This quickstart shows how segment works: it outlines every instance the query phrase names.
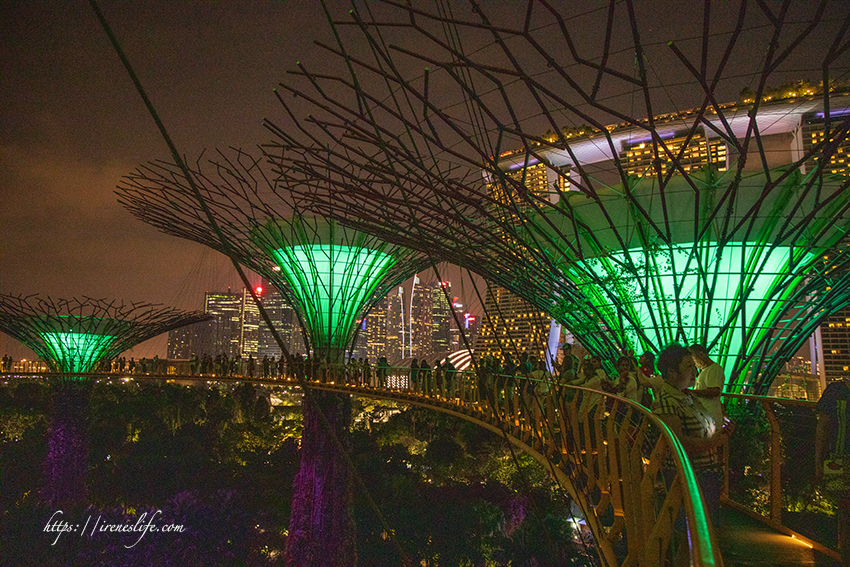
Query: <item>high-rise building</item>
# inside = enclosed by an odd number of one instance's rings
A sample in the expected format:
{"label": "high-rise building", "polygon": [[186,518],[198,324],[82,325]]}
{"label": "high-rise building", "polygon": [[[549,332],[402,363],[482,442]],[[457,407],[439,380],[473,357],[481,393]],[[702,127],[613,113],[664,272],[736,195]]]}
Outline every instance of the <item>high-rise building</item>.
{"label": "high-rise building", "polygon": [[227,292],[207,292],[205,296],[205,303],[204,312],[213,316],[210,332],[203,351],[212,355],[225,354],[229,357],[241,355],[242,337],[242,321],[244,298],[244,293],[233,293],[229,288]]}
{"label": "high-rise building", "polygon": [[450,350],[451,344],[451,329],[454,324],[454,318],[452,313],[453,307],[453,303],[451,293],[451,282],[445,281],[433,283],[431,289],[432,318],[431,347],[433,353],[442,353]]}
{"label": "high-rise building", "polygon": [[373,308],[367,315],[365,319],[365,352],[364,357],[369,358],[371,362],[375,362],[382,356],[386,356],[388,339],[388,315],[389,297],[386,297],[376,304]]}
{"label": "high-rise building", "polygon": [[386,338],[386,355],[389,362],[395,362],[405,358],[406,354],[405,349],[407,345],[407,333],[405,311],[404,288],[399,286],[396,292],[392,293],[387,297]]}
{"label": "high-rise building", "polygon": [[411,296],[409,318],[409,357],[420,358],[432,354],[432,295],[430,286],[421,284],[418,276],[414,274]]}
{"label": "high-rise building", "polygon": [[[726,144],[724,140],[707,140],[704,133],[698,131],[691,136],[689,141],[687,136],[679,136],[665,141],[668,150],[677,157],[678,161],[685,173],[712,163],[720,171],[727,171],[727,157]],[[630,143],[625,145],[620,154],[620,158],[626,171],[630,175],[642,176],[655,174],[654,159],[656,152],[653,147],[651,141],[645,140]],[[672,167],[672,160],[664,160],[659,163],[662,174],[666,174],[669,167]]]}
{"label": "high-rise building", "polygon": [[[305,354],[303,337],[298,320],[293,308],[277,290],[264,278],[261,285],[262,291],[259,295],[264,309],[272,322],[284,345],[292,356],[297,353]],[[258,351],[256,355],[261,360],[263,356],[274,357],[279,361],[282,352],[273,334],[264,321],[260,319],[259,340]]]}
{"label": "high-rise building", "polygon": [[204,321],[169,331],[168,335],[167,352],[167,359],[187,360],[194,354],[200,356],[205,350],[209,341],[213,325],[213,321]]}
{"label": "high-rise building", "polygon": [[[260,325],[266,327],[265,323],[262,319],[257,305],[248,289],[244,289],[242,295],[242,319],[240,333],[240,341],[239,351],[243,357],[253,356],[255,359],[258,358],[259,349]],[[264,290],[263,286],[259,286],[254,290],[261,302]]]}
{"label": "high-rise building", "polygon": [[[458,317],[461,326],[459,329],[453,320],[450,332],[450,351],[453,352],[469,348],[473,348],[476,338],[480,330],[480,318],[468,312],[459,312]],[[462,305],[456,302],[455,309],[462,311]]]}
{"label": "high-rise building", "polygon": [[[287,348],[291,340],[291,330],[284,327],[284,312],[288,306],[278,291],[270,285],[264,277],[259,288],[259,297],[266,313],[275,329],[280,336],[282,341]],[[262,318],[259,323],[257,358],[263,359],[262,356],[273,357],[277,360],[281,357],[281,350],[271,330]]]}
{"label": "high-rise building", "polygon": [[[812,350],[817,351],[812,358],[820,366],[812,370],[821,374],[823,380],[831,381],[850,375],[850,306],[828,316],[816,334],[812,344]],[[810,113],[802,117],[802,146],[806,152],[819,144],[824,143],[826,137],[824,113]],[[839,143],[836,153],[830,157],[829,163],[824,165],[824,173],[829,176],[834,175],[850,176],[850,139],[846,138]],[[805,162],[805,172],[812,172],[818,165],[817,156]],[[823,260],[828,261],[830,256],[825,256]],[[844,241],[845,251],[848,242]],[[838,120],[834,119],[833,128]]]}
{"label": "high-rise building", "polygon": [[497,286],[488,286],[485,298],[484,314],[480,332],[475,339],[474,346],[475,355],[477,359],[490,355],[501,358],[505,352],[510,352],[515,359],[522,351],[537,356],[538,360],[544,360],[549,337],[551,319],[546,314],[505,289]]}

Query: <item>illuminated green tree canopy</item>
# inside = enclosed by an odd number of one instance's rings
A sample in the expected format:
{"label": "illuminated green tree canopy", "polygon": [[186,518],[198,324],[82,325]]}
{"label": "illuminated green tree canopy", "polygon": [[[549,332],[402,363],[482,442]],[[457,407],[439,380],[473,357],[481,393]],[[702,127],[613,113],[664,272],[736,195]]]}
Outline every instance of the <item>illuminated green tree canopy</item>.
{"label": "illuminated green tree canopy", "polygon": [[217,237],[212,226],[191,197],[191,190],[177,167],[167,164],[149,164],[123,179],[118,188],[119,201],[138,218],[170,234],[197,241],[229,255],[235,255],[241,264],[266,277],[294,305],[314,349],[335,357],[347,347],[353,338],[358,320],[393,288],[429,264],[428,256],[397,246],[377,237],[299,211],[299,205],[286,188],[274,182],[261,163],[243,152],[237,152],[232,160],[219,153],[220,161],[210,162],[211,175],[203,172],[199,164],[193,173],[224,237],[224,241]]}
{"label": "illuminated green tree canopy", "polygon": [[396,247],[378,241],[373,237],[316,217],[297,217],[288,221],[270,222],[256,230],[255,241],[280,268],[276,280],[283,278],[302,308],[303,319],[316,348],[325,349],[344,349],[349,343],[354,332],[356,319],[365,315],[364,309],[370,306],[369,299],[397,259],[390,254]]}
{"label": "illuminated green tree canopy", "polygon": [[[766,4],[736,14],[700,9],[681,16],[701,22],[702,37],[679,37],[672,27],[648,42],[641,35],[642,9],[611,2],[608,10],[561,14],[558,6],[529,1],[522,24],[477,5],[462,14],[387,1],[376,10],[356,10],[335,21],[338,43],[327,47],[327,64],[316,74],[303,63],[284,84],[278,98],[286,110],[281,125],[267,123],[278,140],[269,156],[315,211],[347,225],[471,269],[553,315],[591,349],[610,356],[629,349],[660,348],[670,340],[705,342],[724,362],[728,374],[739,387],[761,394],[825,316],[848,303],[848,259],[839,245],[848,228],[847,176],[831,176],[843,163],[850,118],[850,97],[830,90],[830,78],[846,69],[846,29],[836,24],[847,16],[793,7],[780,17]],[[788,84],[788,72],[817,77],[826,88],[792,91],[786,101],[771,101],[769,84]],[[577,46],[570,33],[577,25],[623,32],[599,35],[598,43]],[[741,69],[748,69],[753,96],[731,104],[741,90]],[[763,45],[764,58],[753,60],[753,44]],[[306,119],[300,118],[305,101],[311,103]],[[785,18],[806,26],[784,26]]]}
{"label": "illuminated green tree canopy", "polygon": [[[701,171],[686,178],[674,176],[665,187],[666,207],[652,178],[632,178],[627,192],[620,188],[598,193],[595,200],[576,192],[542,214],[529,214],[526,225],[542,254],[605,315],[606,322],[620,333],[622,342],[635,350],[678,341],[688,344],[698,341],[717,351],[726,371],[741,384],[752,364],[767,365],[773,371],[800,348],[818,322],[818,309],[837,309],[847,302],[847,294],[832,291],[842,277],[823,262],[823,255],[838,249],[850,216],[850,197],[841,178],[825,182],[814,177],[804,180],[798,170],[774,171],[772,182],[759,173],[742,177],[731,200],[728,180],[712,171]],[[728,201],[722,220],[711,213]],[[818,206],[819,197],[831,204]],[[809,182],[819,189],[810,191]]]}
{"label": "illuminated green tree canopy", "polygon": [[93,370],[100,360],[112,358],[140,343],[170,330],[208,319],[207,315],[197,312],[188,312],[146,303],[134,303],[128,304],[88,298],[54,300],[48,297],[0,295],[0,330],[20,341],[35,352],[53,372],[84,373]]}

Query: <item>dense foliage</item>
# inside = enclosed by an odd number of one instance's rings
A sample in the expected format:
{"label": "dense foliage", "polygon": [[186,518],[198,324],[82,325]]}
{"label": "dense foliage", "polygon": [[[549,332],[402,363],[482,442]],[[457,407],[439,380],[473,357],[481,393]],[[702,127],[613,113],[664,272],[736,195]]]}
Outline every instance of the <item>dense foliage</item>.
{"label": "dense foliage", "polygon": [[[88,398],[89,448],[86,504],[59,510],[42,499],[48,430],[56,385],[25,383],[0,388],[0,544],[2,565],[282,565],[291,505],[293,479],[298,470],[301,423],[300,396],[286,390],[266,390],[247,385],[202,388],[165,384],[92,384]],[[359,479],[368,489],[405,554],[415,565],[579,565],[588,563],[585,545],[574,543],[575,527],[568,502],[539,465],[523,454],[514,454],[503,439],[470,423],[427,410],[399,408],[389,404],[355,398],[351,445]],[[354,484],[358,565],[379,566],[402,564],[397,545],[365,497],[361,485]],[[182,525],[183,533],[91,533],[93,525],[135,525],[144,513],[146,523],[159,510],[154,525]],[[76,532],[62,533],[44,531],[52,518],[78,525]],[[80,533],[88,519],[85,536]]]}

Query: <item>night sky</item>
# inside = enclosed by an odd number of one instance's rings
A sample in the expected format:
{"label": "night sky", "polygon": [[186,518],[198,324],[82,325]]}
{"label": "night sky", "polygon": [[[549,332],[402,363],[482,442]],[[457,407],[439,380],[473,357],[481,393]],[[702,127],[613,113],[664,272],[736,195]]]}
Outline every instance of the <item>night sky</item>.
{"label": "night sky", "polygon": [[[198,244],[165,235],[131,217],[116,201],[113,190],[120,177],[146,161],[168,157],[168,151],[142,101],[87,2],[6,2],[0,3],[0,247],[0,293],[51,295],[55,297],[88,296],[167,304],[190,309],[202,308],[203,291],[242,287],[228,259]],[[333,41],[320,2],[133,2],[103,2],[103,11],[180,151],[191,158],[203,151],[226,146],[253,148],[272,139],[261,119],[283,116],[272,90],[298,60],[321,66],[322,53],[313,40]],[[676,3],[649,3],[644,16],[651,34],[670,24],[670,33],[680,38],[695,34],[697,21],[669,8]],[[0,335],[0,353],[22,354],[15,340]],[[137,350],[136,355],[164,354],[164,338]],[[513,4],[499,3],[493,8],[503,16],[522,15]],[[330,10],[343,15],[349,5],[330,1]],[[831,4],[833,28],[841,11],[841,2]],[[586,42],[600,41],[601,34],[590,29],[585,32]],[[606,3],[588,2],[589,8],[605,9]]]}
{"label": "night sky", "polygon": [[[0,5],[0,35],[2,43],[0,97],[0,293],[47,294],[56,297],[83,295],[167,304],[190,309],[202,308],[203,291],[242,286],[228,259],[198,244],[164,235],[131,217],[116,201],[113,190],[120,177],[145,161],[167,157],[168,150],[88,2],[5,2]],[[270,138],[261,121],[279,110],[272,90],[298,57],[308,57],[315,49],[312,40],[327,37],[327,27],[319,2],[192,3],[186,2],[107,2],[101,7],[181,153],[191,156],[222,146],[254,147]],[[3,336],[0,351],[15,350],[15,341]]]}

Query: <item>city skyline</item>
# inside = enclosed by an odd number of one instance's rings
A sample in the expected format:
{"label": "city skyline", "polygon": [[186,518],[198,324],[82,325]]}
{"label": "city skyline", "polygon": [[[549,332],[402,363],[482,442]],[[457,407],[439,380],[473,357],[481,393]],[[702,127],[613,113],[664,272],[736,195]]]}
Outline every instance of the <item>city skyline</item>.
{"label": "city skyline", "polygon": [[[244,359],[251,355],[260,361],[264,356],[280,358],[280,350],[272,334],[261,320],[259,312],[246,289],[237,292],[228,287],[228,291],[204,292],[204,313],[213,316],[211,320],[178,329],[167,334],[167,359],[186,360],[193,356],[225,354],[229,357],[240,356]],[[411,321],[411,308],[417,313],[413,319],[421,318],[421,325],[414,325],[427,334],[414,339],[413,351],[418,358],[463,349],[455,321],[444,295],[451,292],[451,281],[440,281],[416,284],[425,291],[415,296],[421,298],[419,305],[407,303],[404,321]],[[397,289],[376,304],[359,325],[357,339],[350,352],[354,358],[368,358],[374,362],[384,355],[392,362],[412,357],[409,338],[403,353],[399,342],[389,345],[387,340],[393,318],[389,298],[397,293]],[[254,290],[283,341],[292,354],[307,354],[302,334],[293,309],[266,280]],[[455,301],[453,306],[470,345],[474,344],[479,316],[463,311],[463,305]],[[400,329],[400,322],[396,320],[396,326]]]}

